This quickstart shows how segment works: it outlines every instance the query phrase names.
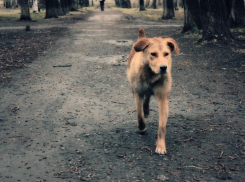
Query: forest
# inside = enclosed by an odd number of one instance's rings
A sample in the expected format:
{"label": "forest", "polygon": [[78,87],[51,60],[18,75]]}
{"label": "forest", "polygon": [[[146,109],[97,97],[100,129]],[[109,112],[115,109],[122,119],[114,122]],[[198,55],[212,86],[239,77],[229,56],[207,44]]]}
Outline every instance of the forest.
{"label": "forest", "polygon": [[[138,7],[140,11],[145,11],[147,7],[154,9],[163,7],[163,13],[161,19],[172,19],[175,15],[175,11],[178,11],[179,7],[184,8],[184,24],[182,32],[192,31],[194,29],[202,30],[202,40],[208,40],[217,39],[225,37],[232,40],[232,35],[229,27],[245,26],[245,15],[244,0],[162,0],[164,1],[156,0],[139,0],[137,4],[135,1],[125,0],[115,0],[115,4],[117,7],[124,8]],[[21,6],[21,13],[20,20],[31,20],[30,12],[29,10],[31,6],[34,12],[38,12],[42,8],[46,8],[46,14],[45,18],[58,18],[58,17],[66,14],[70,11],[76,11],[78,8],[90,6],[89,0],[47,0],[49,1],[41,0],[3,0],[4,7],[9,8]],[[93,0],[92,1],[93,6]]]}

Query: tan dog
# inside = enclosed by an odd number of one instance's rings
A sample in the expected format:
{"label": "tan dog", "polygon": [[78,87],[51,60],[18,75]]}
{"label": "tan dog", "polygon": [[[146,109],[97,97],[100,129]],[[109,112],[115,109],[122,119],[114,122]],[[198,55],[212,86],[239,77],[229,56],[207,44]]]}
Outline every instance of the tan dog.
{"label": "tan dog", "polygon": [[130,54],[128,58],[128,67],[127,74],[130,84],[132,88],[135,100],[137,112],[138,126],[139,131],[145,131],[145,126],[146,124],[144,116],[149,114],[149,104],[151,95],[155,95],[158,102],[159,110],[159,125],[157,143],[156,149],[156,153],[165,154],[166,152],[165,138],[166,134],[166,127],[169,110],[168,96],[170,92],[172,83],[171,70],[172,60],[171,55],[173,51],[177,54],[179,54],[179,48],[174,39],[170,38],[163,38],[159,37],[151,38],[146,38],[144,30],[140,27],[139,33],[139,37],[138,41],[134,44],[131,50]]}

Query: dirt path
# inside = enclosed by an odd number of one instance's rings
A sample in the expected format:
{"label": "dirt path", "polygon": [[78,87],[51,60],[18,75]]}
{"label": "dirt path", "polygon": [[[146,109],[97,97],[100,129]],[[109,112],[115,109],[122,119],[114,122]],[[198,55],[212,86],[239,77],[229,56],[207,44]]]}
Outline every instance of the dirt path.
{"label": "dirt path", "polygon": [[[12,74],[13,79],[11,83],[1,85],[0,106],[0,181],[152,181],[217,181],[221,180],[240,181],[245,180],[244,166],[245,148],[244,107],[244,75],[240,69],[229,62],[230,57],[224,54],[220,56],[217,52],[229,52],[230,48],[219,47],[212,44],[197,47],[193,43],[194,39],[184,37],[175,32],[180,25],[174,25],[138,20],[130,16],[108,9],[102,12],[97,9],[90,13],[87,19],[70,26],[70,32],[60,40],[60,43],[47,52],[45,56],[40,56],[24,69],[20,69]],[[179,44],[182,54],[173,58],[173,89],[170,99],[170,114],[168,122],[167,146],[168,154],[160,156],[154,153],[158,123],[157,103],[153,98],[151,104],[151,112],[147,120],[147,132],[144,136],[137,133],[136,113],[133,99],[129,85],[126,79],[126,64],[125,59],[129,52],[132,44],[137,38],[137,33],[140,26],[144,28],[148,36],[173,36]],[[212,51],[212,45],[216,51]]]}

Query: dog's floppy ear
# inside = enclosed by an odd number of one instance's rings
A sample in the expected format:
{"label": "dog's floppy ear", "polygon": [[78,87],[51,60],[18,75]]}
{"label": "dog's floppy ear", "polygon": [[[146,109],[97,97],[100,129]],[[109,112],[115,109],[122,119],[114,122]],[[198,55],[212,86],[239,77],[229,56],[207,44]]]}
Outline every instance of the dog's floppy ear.
{"label": "dog's floppy ear", "polygon": [[134,45],[134,48],[136,52],[140,52],[145,50],[150,44],[150,42],[148,38],[143,38],[139,39]]}
{"label": "dog's floppy ear", "polygon": [[165,38],[166,41],[168,46],[169,46],[172,52],[174,51],[176,54],[179,54],[180,50],[175,40],[171,38]]}

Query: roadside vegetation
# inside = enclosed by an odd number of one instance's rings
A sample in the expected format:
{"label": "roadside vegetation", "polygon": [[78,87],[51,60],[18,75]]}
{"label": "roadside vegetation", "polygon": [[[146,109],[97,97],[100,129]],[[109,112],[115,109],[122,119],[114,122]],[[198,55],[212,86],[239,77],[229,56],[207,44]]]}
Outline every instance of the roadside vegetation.
{"label": "roadside vegetation", "polygon": [[[16,21],[20,19],[20,8],[14,9],[5,9],[4,7],[0,7],[0,22],[3,21]],[[31,12],[30,14],[32,18],[33,21],[39,21],[44,19],[46,11],[44,10],[42,10],[38,13],[33,13]]]}
{"label": "roadside vegetation", "polygon": [[138,17],[143,17],[147,19],[148,20],[153,21],[170,22],[178,22],[183,23],[184,19],[184,9],[182,8],[175,12],[175,17],[174,17],[171,19],[162,19],[161,16],[162,18],[163,9],[161,8],[154,9],[150,8],[146,8],[145,11],[139,11],[139,8],[121,8],[114,6],[116,5],[110,4],[108,5],[113,9],[118,10],[126,14],[132,15]]}
{"label": "roadside vegetation", "polygon": [[[3,21],[18,21],[20,16],[18,9],[15,11],[10,11],[8,12],[4,11],[0,11],[0,22]],[[73,16],[75,16],[79,15],[84,14],[89,10],[94,9],[94,7],[91,7],[87,8],[83,8],[79,9],[76,11],[69,12],[68,14],[58,17],[60,18],[65,18]],[[30,13],[31,18],[32,16],[32,21],[47,21],[50,19],[44,19],[46,12],[45,10],[44,10],[39,13]]]}
{"label": "roadside vegetation", "polygon": [[[91,10],[99,6],[99,1],[89,0],[89,5],[87,6],[80,5],[76,4],[72,7],[69,7],[70,10],[65,12],[66,13],[59,13],[57,17],[53,17],[47,18],[47,14],[45,6],[42,5],[40,9],[40,11],[35,11],[33,7],[30,7],[29,10],[29,14],[26,16],[30,17],[31,21],[41,21],[54,18],[67,18],[67,17],[79,15],[87,13],[87,11]],[[5,22],[23,20],[27,20],[25,19],[21,19],[22,15],[21,14],[21,6],[6,8],[3,4],[0,4],[0,22]]]}

